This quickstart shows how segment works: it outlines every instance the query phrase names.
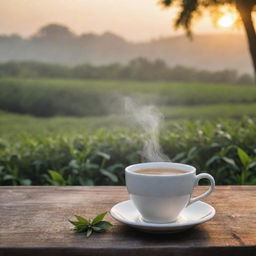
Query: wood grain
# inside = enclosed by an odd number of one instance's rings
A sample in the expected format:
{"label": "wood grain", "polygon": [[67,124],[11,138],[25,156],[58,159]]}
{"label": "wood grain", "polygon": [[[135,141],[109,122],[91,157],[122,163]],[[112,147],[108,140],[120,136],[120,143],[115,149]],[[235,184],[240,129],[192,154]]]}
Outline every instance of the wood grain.
{"label": "wood grain", "polygon": [[[76,234],[71,231],[71,225],[66,219],[72,218],[74,214],[88,217],[92,217],[101,212],[109,211],[114,204],[129,198],[125,187],[73,187],[48,187],[0,187],[0,255],[48,255],[75,255],[105,256],[112,255],[141,255],[145,256],[156,255],[167,256],[186,255],[195,256],[208,255],[224,256],[248,255],[252,256],[256,255],[256,186],[219,186],[213,194],[204,201],[213,205],[217,212],[213,220],[182,233],[161,235],[144,233],[128,227],[115,221],[108,214],[107,219],[113,223],[114,227],[109,232],[93,235],[87,240],[83,234]],[[199,187],[195,193],[201,192],[207,188]]]}

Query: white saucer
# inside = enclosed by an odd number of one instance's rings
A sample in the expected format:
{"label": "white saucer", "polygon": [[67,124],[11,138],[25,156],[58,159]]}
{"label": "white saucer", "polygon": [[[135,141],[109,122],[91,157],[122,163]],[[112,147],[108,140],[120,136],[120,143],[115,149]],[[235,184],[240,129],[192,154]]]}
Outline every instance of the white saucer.
{"label": "white saucer", "polygon": [[120,222],[128,225],[137,229],[148,232],[167,233],[179,232],[188,229],[192,227],[210,220],[214,217],[216,211],[212,206],[208,204],[201,201],[198,201],[183,209],[178,218],[175,222],[163,224],[149,223],[143,221],[140,214],[136,208],[131,200],[127,200],[129,201],[124,201],[119,203],[112,207],[110,212],[112,217],[116,220]]}

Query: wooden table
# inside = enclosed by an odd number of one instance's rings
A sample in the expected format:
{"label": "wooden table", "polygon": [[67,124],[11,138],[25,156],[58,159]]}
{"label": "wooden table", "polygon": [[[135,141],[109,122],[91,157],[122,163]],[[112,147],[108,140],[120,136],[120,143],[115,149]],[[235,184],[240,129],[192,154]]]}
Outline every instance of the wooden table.
{"label": "wooden table", "polygon": [[[219,186],[213,194],[206,200],[216,208],[217,213],[213,220],[181,233],[160,235],[140,232],[114,221],[108,214],[107,219],[113,223],[114,227],[106,233],[94,234],[88,239],[82,234],[76,234],[71,231],[71,224],[66,220],[75,214],[90,217],[98,213],[110,210],[113,205],[129,198],[125,187],[44,187],[0,187],[0,255],[34,255],[39,256],[43,255],[52,256],[80,255],[101,256],[116,255],[120,256],[131,255],[155,256],[190,255],[224,256],[248,255],[252,256],[256,255],[256,186]],[[199,192],[207,188],[201,187],[195,192]]]}

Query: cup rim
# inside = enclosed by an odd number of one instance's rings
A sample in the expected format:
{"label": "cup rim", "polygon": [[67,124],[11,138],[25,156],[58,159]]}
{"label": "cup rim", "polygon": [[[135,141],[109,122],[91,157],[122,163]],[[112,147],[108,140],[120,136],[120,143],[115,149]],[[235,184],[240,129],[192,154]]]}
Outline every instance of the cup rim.
{"label": "cup rim", "polygon": [[[168,162],[144,162],[146,163],[141,163],[130,165],[125,168],[125,172],[133,175],[144,176],[144,177],[148,176],[152,177],[171,177],[188,175],[189,174],[194,173],[196,172],[196,168],[193,166],[185,164],[180,163]],[[180,170],[184,171],[184,173],[178,174],[163,174],[165,175],[148,174],[136,173],[137,170],[141,170],[151,168],[164,168],[162,169],[172,168],[180,169]],[[162,167],[165,166],[167,167]]]}

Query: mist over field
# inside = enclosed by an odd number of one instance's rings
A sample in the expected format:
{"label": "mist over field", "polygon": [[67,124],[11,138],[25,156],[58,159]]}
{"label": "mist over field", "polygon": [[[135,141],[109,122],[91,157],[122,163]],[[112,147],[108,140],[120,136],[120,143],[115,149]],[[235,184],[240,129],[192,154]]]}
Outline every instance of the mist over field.
{"label": "mist over field", "polygon": [[234,69],[241,73],[252,73],[252,68],[251,63],[247,49],[246,41],[244,35],[220,34],[213,34],[195,35],[192,41],[184,36],[176,36],[156,39],[142,43],[136,43],[130,42],[115,34],[108,32],[100,35],[92,33],[78,35],[74,34],[70,28],[61,25],[51,24],[41,28],[35,33],[26,39],[18,35],[12,35],[8,36],[4,35],[0,36],[0,62],[15,61],[24,61],[29,60],[70,65],[75,65],[83,63],[88,63],[96,65],[109,64],[117,62],[124,64],[137,57],[144,57],[150,60],[161,59],[166,62],[169,66],[181,65],[201,69],[215,70],[230,69]]}

